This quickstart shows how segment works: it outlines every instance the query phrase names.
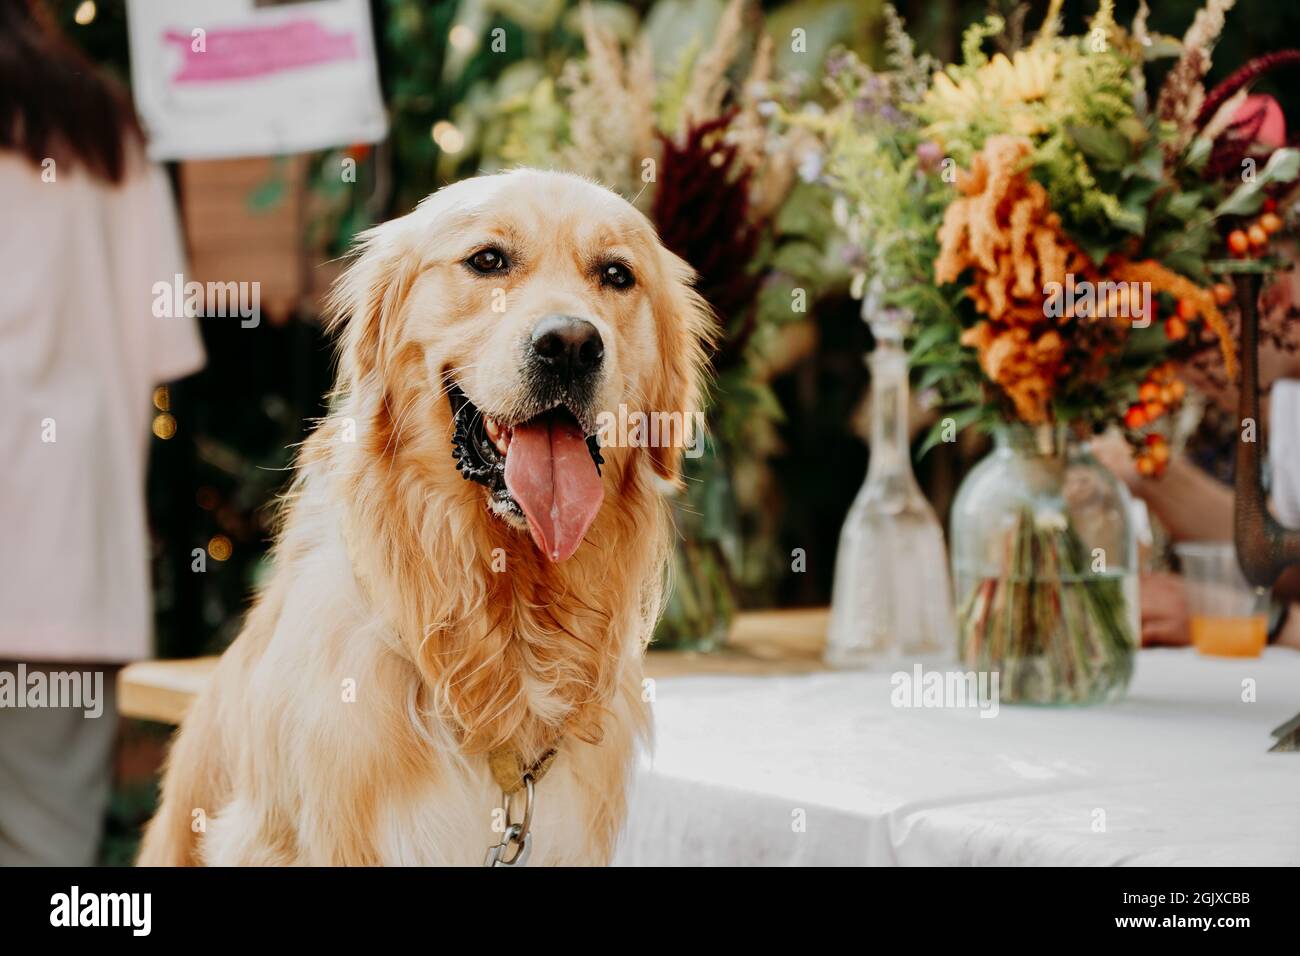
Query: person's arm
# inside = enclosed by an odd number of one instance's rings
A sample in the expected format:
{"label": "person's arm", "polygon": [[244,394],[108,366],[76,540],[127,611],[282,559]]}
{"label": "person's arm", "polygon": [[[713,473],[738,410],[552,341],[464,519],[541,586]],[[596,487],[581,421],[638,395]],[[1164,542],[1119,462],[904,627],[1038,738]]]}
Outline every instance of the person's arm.
{"label": "person's arm", "polygon": [[1176,541],[1202,540],[1231,541],[1234,533],[1233,520],[1234,501],[1232,489],[1209,475],[1181,455],[1171,460],[1165,474],[1158,478],[1149,478],[1138,475],[1130,488],[1137,496],[1143,499]]}
{"label": "person's arm", "polygon": [[1233,539],[1233,493],[1231,488],[1208,475],[1182,456],[1172,458],[1164,474],[1158,478],[1143,477],[1136,470],[1127,444],[1120,436],[1111,434],[1094,440],[1091,444],[1094,455],[1125,483],[1133,494],[1143,500],[1176,541],[1195,540],[1227,541]]}

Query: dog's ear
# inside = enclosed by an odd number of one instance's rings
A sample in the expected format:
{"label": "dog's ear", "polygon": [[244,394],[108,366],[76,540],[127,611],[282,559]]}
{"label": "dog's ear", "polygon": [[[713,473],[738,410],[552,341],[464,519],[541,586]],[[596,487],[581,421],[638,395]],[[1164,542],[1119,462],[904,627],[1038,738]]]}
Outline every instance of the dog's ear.
{"label": "dog's ear", "polygon": [[713,313],[706,301],[694,288],[695,272],[682,258],[660,247],[660,279],[651,293],[656,330],[657,363],[646,391],[649,413],[669,413],[683,421],[682,442],[662,441],[648,450],[655,473],[674,486],[680,486],[684,445],[697,448],[704,439],[701,426],[707,385],[705,371],[708,353],[715,341],[716,327]]}
{"label": "dog's ear", "polygon": [[398,314],[418,273],[418,265],[405,240],[405,222],[399,219],[375,227],[360,235],[346,271],[335,283],[329,295],[327,327],[332,334],[341,331],[339,346],[339,381],[351,388],[383,368],[397,341]]}

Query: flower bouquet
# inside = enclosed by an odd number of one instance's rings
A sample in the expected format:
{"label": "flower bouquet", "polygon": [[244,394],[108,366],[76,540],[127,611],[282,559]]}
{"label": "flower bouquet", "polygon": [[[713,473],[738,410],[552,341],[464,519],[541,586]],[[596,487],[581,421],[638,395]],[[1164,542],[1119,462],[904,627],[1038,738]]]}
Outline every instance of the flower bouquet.
{"label": "flower bouquet", "polygon": [[[1181,41],[1148,32],[1145,4],[1128,30],[1115,23],[1111,2],[1102,2],[1082,36],[1061,35],[1057,1],[1034,37],[992,15],[965,31],[961,62],[940,66],[915,51],[896,13],[888,8],[889,70],[874,72],[847,55],[837,58],[827,80],[835,106],[825,116],[795,117],[819,131],[827,147],[825,170],[846,236],[863,251],[862,272],[881,280],[891,302],[916,316],[910,354],[919,387],[933,395],[941,413],[929,441],[955,440],[957,429],[975,422],[997,433],[997,450],[969,474],[954,504],[950,537],[961,655],[968,666],[1001,671],[1003,700],[1043,703],[1090,702],[1113,698],[1127,686],[1137,639],[1136,565],[1125,490],[1089,456],[1080,438],[1116,426],[1132,445],[1140,472],[1157,476],[1168,458],[1167,421],[1186,395],[1180,369],[1212,350],[1228,379],[1236,375],[1236,353],[1224,308],[1233,296],[1222,276],[1239,269],[1270,269],[1265,252],[1274,234],[1285,229],[1283,191],[1300,175],[1300,153],[1281,147],[1224,175],[1242,139],[1243,90],[1207,96],[1201,84],[1231,0],[1209,0]],[[1152,104],[1144,76],[1150,60],[1175,59]]]}

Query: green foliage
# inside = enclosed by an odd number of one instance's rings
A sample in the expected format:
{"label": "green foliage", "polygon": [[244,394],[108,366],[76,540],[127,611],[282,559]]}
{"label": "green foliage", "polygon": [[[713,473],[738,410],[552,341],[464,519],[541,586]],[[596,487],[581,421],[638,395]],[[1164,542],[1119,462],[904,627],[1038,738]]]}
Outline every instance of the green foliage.
{"label": "green foliage", "polygon": [[1002,33],[1005,28],[1005,21],[1000,15],[990,15],[983,20],[970,24],[963,33],[961,45],[963,63],[959,69],[966,72],[971,73],[985,65],[989,60],[982,50],[985,41]]}
{"label": "green foliage", "polygon": [[657,88],[655,107],[658,129],[672,131],[678,130],[682,118],[682,113],[691,83],[693,71],[701,49],[701,39],[693,35],[672,61],[664,79]]}
{"label": "green foliage", "polygon": [[1282,148],[1272,153],[1265,166],[1252,180],[1239,186],[1224,200],[1214,208],[1214,217],[1251,215],[1259,211],[1265,197],[1264,188],[1270,185],[1294,181],[1300,173],[1300,151],[1294,148]]}
{"label": "green foliage", "polygon": [[486,166],[504,168],[520,165],[547,167],[553,164],[558,153],[558,145],[567,139],[567,113],[560,100],[554,78],[537,74],[535,63],[520,64],[516,74],[522,74],[526,68],[530,83],[513,92],[499,90],[511,79],[508,71],[497,86],[501,97],[495,104],[496,122],[484,125],[482,143]]}

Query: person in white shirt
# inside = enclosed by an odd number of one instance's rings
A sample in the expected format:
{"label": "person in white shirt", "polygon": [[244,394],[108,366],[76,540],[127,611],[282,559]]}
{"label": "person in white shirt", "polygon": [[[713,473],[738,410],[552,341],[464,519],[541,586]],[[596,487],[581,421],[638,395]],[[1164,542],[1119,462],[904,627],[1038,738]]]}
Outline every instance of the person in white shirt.
{"label": "person in white shirt", "polygon": [[0,0],[0,260],[4,277],[0,306],[0,522],[5,536],[0,552],[0,864],[92,864],[97,853],[108,797],[115,730],[114,679],[117,666],[150,655],[152,622],[144,493],[152,387],[200,369],[205,358],[194,318],[154,316],[152,286],[184,272],[183,251],[168,182],[162,170],[145,160],[142,134],[126,97],[60,35],[34,0]]}

